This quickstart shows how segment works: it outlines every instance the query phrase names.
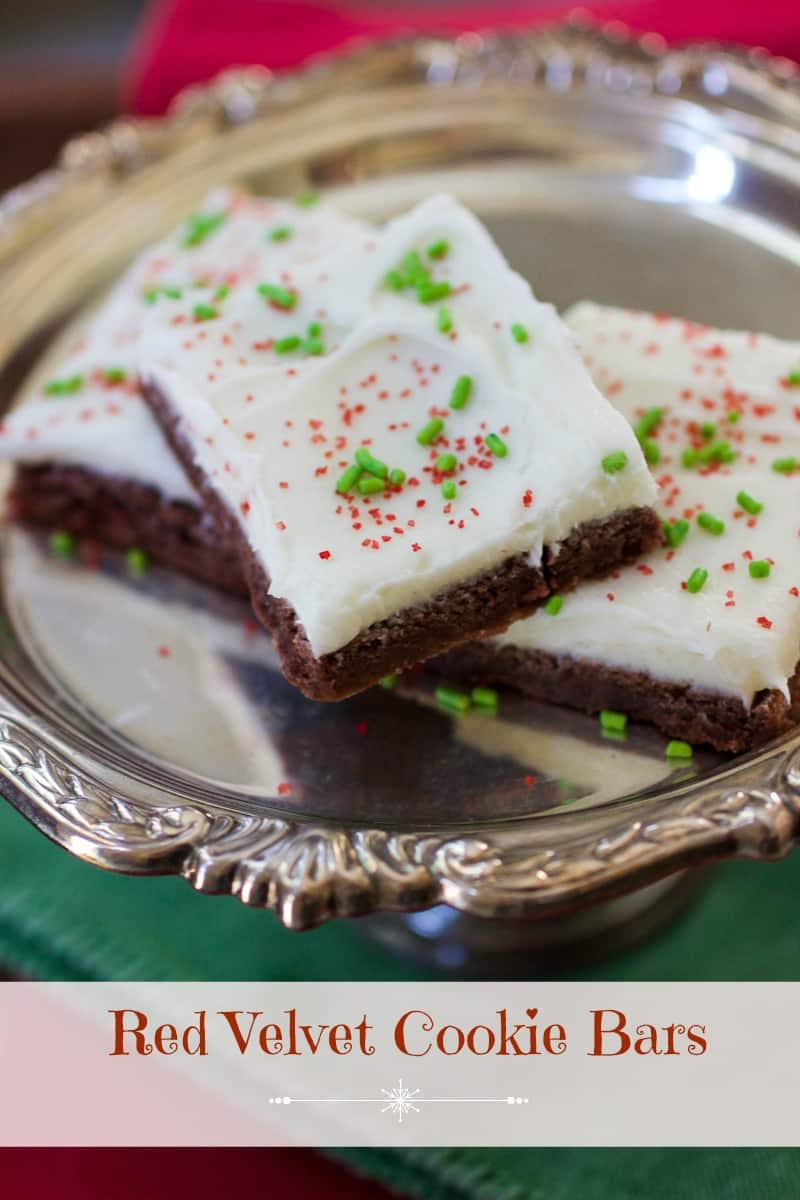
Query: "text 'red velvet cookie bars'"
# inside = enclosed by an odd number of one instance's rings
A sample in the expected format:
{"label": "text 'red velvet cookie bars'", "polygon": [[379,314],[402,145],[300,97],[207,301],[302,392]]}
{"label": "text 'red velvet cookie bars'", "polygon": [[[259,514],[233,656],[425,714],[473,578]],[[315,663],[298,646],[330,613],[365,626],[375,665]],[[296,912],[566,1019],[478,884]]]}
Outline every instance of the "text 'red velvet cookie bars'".
{"label": "text 'red velvet cookie bars'", "polygon": [[687,321],[581,303],[565,319],[578,336],[594,379],[637,431],[658,483],[667,544],[609,581],[588,584],[563,600],[558,612],[541,612],[510,627],[501,637],[445,655],[436,667],[456,677],[510,684],[539,699],[651,721],[672,737],[738,752],[756,745],[786,729],[795,697],[800,634],[800,344],[745,332],[726,332]]}
{"label": "text 'red velvet cookie bars'", "polygon": [[603,574],[651,547],[661,530],[651,506],[655,490],[637,439],[593,384],[562,322],[506,263],[480,222],[449,197],[442,196],[328,254],[249,283],[161,303],[148,316],[139,345],[139,371],[147,400],[219,529],[221,552],[240,554],[256,613],[273,633],[286,676],[312,698],[335,700],[372,685],[385,675],[463,642],[496,632],[586,578]]}

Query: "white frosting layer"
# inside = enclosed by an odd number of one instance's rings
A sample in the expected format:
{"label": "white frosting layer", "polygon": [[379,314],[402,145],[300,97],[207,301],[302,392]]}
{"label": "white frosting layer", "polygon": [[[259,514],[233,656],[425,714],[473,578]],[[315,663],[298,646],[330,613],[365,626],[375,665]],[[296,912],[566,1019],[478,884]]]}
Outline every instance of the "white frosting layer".
{"label": "white frosting layer", "polygon": [[[21,403],[0,425],[0,458],[29,463],[54,462],[84,467],[96,473],[130,479],[158,488],[167,498],[199,503],[196,493],[169,449],[158,426],[138,395],[136,377],[138,343],[144,320],[152,305],[170,304],[161,288],[195,296],[195,287],[246,284],[312,259],[353,238],[367,227],[322,203],[306,209],[288,201],[258,199],[221,187],[207,196],[199,212],[205,215],[224,214],[224,221],[186,246],[188,222],[157,245],[148,249],[131,265],[84,328],[32,383]],[[50,398],[46,390],[49,382],[82,379],[80,388]],[[125,378],[107,377],[107,371],[124,374]]]}
{"label": "white frosting layer", "polygon": [[[652,406],[663,408],[663,421],[650,436],[660,448],[661,461],[652,468],[660,487],[660,509],[668,520],[689,519],[690,530],[677,550],[660,550],[613,580],[590,584],[566,598],[556,617],[541,612],[512,626],[498,641],[645,672],[660,680],[685,682],[739,697],[748,706],[760,688],[777,688],[785,693],[800,653],[800,470],[780,474],[771,468],[775,459],[800,456],[800,387],[791,383],[800,367],[800,344],[748,333],[724,332],[683,321],[582,303],[566,319],[579,338],[593,378],[632,423]],[[702,448],[719,440],[728,441],[736,460],[688,469],[681,464],[681,451],[690,446]],[[725,531],[717,537],[696,524],[699,511],[722,519]],[[697,567],[709,572],[701,591],[692,594],[682,586]],[[736,497],[742,490],[764,506],[758,515],[744,511]],[[768,578],[751,578],[748,563],[752,559],[771,563]],[[705,438],[698,429],[701,422],[713,422],[716,431]],[[727,421],[731,411],[742,413],[737,423]]]}
{"label": "white frosting layer", "polygon": [[[154,308],[141,341],[140,373],[157,385],[180,418],[197,463],[238,520],[271,580],[271,591],[295,608],[316,656],[336,650],[370,625],[523,552],[537,565],[544,545],[559,543],[580,523],[652,501],[655,492],[633,433],[597,391],[557,314],[534,298],[526,282],[512,271],[480,223],[452,199],[441,196],[324,258],[263,282],[281,282],[297,295],[290,311],[270,305],[252,284],[243,284],[216,306],[217,317],[199,322],[186,299]],[[336,483],[360,446],[407,477],[402,486],[366,496],[337,494]],[[425,261],[433,279],[450,283],[454,291],[444,301],[421,303],[411,286],[395,292],[384,280],[412,249]],[[277,353],[273,339],[305,334],[311,321],[321,323],[324,354]],[[473,380],[469,402],[457,411],[449,403],[456,379],[466,374]],[[443,430],[432,445],[418,445],[416,435],[433,417],[443,420]],[[616,474],[604,471],[601,459],[622,450],[628,463]],[[459,465],[452,475],[442,474],[435,462],[444,450],[455,454]],[[485,446],[490,431],[500,435],[507,447],[506,457],[494,457]],[[440,331],[436,313],[443,302],[453,318],[451,331]],[[447,477],[455,481],[457,497],[446,501],[440,488]],[[445,241],[444,256],[427,257],[427,247]],[[515,341],[509,325],[522,324],[528,340]]]}

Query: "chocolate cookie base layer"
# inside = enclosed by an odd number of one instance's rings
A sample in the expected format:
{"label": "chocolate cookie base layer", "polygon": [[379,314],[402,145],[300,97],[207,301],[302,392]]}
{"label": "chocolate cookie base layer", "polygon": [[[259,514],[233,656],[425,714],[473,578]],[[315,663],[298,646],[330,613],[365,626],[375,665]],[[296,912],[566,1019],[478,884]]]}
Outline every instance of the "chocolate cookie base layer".
{"label": "chocolate cookie base layer", "polygon": [[269,595],[269,577],[250,547],[239,524],[195,462],[191,446],[181,430],[179,418],[156,387],[144,385],[143,394],[177,456],[217,522],[226,545],[238,543],[254,611],[273,636],[285,676],[311,699],[329,701],[340,700],[376,684],[381,678],[459,645],[495,634],[542,605],[551,594],[574,587],[580,580],[601,576],[647,552],[661,537],[660,523],[654,511],[646,507],[632,508],[580,526],[553,552],[546,547],[540,567],[530,566],[525,555],[511,557],[490,571],[447,588],[420,605],[407,608],[371,625],[340,649],[319,657],[315,656],[296,613],[288,602]]}
{"label": "chocolate cookie base layer", "polygon": [[188,502],[167,500],[155,489],[133,481],[104,477],[76,466],[44,464],[18,466],[8,496],[9,515],[15,520],[50,530],[65,530],[81,540],[123,551],[136,547],[145,551],[151,559],[236,595],[249,596],[238,551],[224,543],[212,518]]}
{"label": "chocolate cookie base layer", "polygon": [[[608,709],[626,713],[630,719],[651,722],[667,735],[695,744],[707,743],[718,750],[738,753],[755,748],[788,729],[793,723],[792,706],[778,690],[765,690],[757,694],[749,710],[739,699],[686,684],[666,683],[641,672],[611,667],[606,664],[506,645],[502,646],[486,643],[464,646],[432,660],[427,666],[450,679],[468,683],[491,683],[513,687],[535,699],[568,706],[592,714]],[[789,682],[792,703],[800,699],[800,673]]]}

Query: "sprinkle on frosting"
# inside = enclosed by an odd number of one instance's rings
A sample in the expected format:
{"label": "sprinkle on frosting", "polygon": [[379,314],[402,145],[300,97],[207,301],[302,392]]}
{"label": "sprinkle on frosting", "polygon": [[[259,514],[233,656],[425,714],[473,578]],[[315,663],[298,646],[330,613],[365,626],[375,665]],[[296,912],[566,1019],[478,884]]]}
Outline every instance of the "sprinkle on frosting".
{"label": "sprinkle on frosting", "polygon": [[748,565],[748,571],[751,578],[756,579],[763,579],[769,577],[771,569],[770,563],[765,560],[753,560]]}
{"label": "sprinkle on frosting", "polygon": [[720,519],[707,512],[701,512],[697,517],[697,523],[699,527],[716,536],[720,536],[724,533],[725,527],[725,523]]}
{"label": "sprinkle on frosting", "polygon": [[762,512],[764,505],[743,490],[736,494],[736,500],[743,510],[752,515],[757,515]]}
{"label": "sprinkle on frosting", "polygon": [[437,316],[437,328],[440,333],[450,333],[453,327],[453,320],[451,310],[445,306],[441,306],[438,311]]}
{"label": "sprinkle on frosting", "polygon": [[563,596],[556,594],[550,596],[546,603],[543,605],[544,612],[551,616],[554,616],[559,614],[563,606]]}
{"label": "sprinkle on frosting", "polygon": [[691,745],[685,741],[672,739],[668,742],[666,747],[665,754],[668,759],[680,759],[687,760],[693,758],[693,750]]}
{"label": "sprinkle on frosting", "polygon": [[419,445],[429,445],[436,440],[441,433],[444,427],[444,421],[440,418],[434,417],[424,426],[417,432],[416,439]]}
{"label": "sprinkle on frosting", "polygon": [[705,568],[697,568],[693,569],[686,582],[686,588],[689,593],[695,594],[701,591],[705,584],[708,578],[708,572]]}
{"label": "sprinkle on frosting", "polygon": [[183,248],[192,248],[200,245],[216,230],[222,225],[226,218],[226,214],[222,211],[211,213],[201,213],[193,214],[188,220],[183,235],[182,244]]}
{"label": "sprinkle on frosting", "polygon": [[526,343],[529,339],[529,331],[524,325],[518,322],[515,322],[510,325],[510,331],[513,338],[517,343],[522,344]]}
{"label": "sprinkle on frosting", "polygon": [[599,715],[600,725],[603,730],[621,733],[626,731],[628,720],[627,714],[611,710],[602,710]]}
{"label": "sprinkle on frosting", "polygon": [[623,451],[617,451],[605,456],[601,461],[601,464],[604,472],[608,474],[614,474],[620,472],[627,466],[628,460],[627,454]]}
{"label": "sprinkle on frosting", "polygon": [[489,433],[485,439],[485,443],[490,452],[497,458],[505,458],[508,452],[505,442],[495,433]]}
{"label": "sprinkle on frosting", "polygon": [[470,375],[462,375],[456,380],[451,393],[449,404],[452,409],[459,410],[463,409],[467,404],[471,396],[473,387],[473,381]]}
{"label": "sprinkle on frosting", "polygon": [[65,378],[50,380],[45,386],[44,390],[46,395],[57,396],[74,394],[82,389],[85,381],[83,375],[76,374]]}
{"label": "sprinkle on frosting", "polygon": [[281,285],[268,282],[263,282],[258,285],[258,292],[275,306],[281,309],[287,310],[292,310],[295,306],[297,298],[295,294],[287,288]]}

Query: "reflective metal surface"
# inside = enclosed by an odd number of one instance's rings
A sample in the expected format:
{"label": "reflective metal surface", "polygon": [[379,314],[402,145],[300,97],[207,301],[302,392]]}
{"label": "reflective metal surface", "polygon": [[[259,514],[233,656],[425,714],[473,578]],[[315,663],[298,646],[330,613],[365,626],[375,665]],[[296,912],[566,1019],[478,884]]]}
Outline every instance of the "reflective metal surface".
{"label": "reflective metal surface", "polygon": [[[624,743],[602,739],[595,720],[504,694],[499,715],[452,718],[435,709],[430,680],[414,672],[392,693],[378,689],[334,707],[306,702],[277,673],[268,642],[239,603],[156,569],[134,582],[111,556],[95,568],[53,560],[31,534],[6,529],[3,537],[0,645],[0,774],[6,795],[45,832],[79,856],[117,870],[180,872],[196,887],[274,909],[288,926],[301,929],[334,915],[421,908],[437,902],[486,917],[539,917],[609,897],[705,859],[736,854],[773,858],[791,848],[799,822],[800,744],[793,736],[742,763],[699,752],[691,767],[675,773],[663,757],[664,739],[646,727],[631,729]],[[262,72],[240,73],[185,96],[166,122],[123,123],[67,146],[60,168],[0,202],[0,383],[6,403],[54,330],[99,291],[133,252],[180,218],[213,182],[237,181],[262,192],[286,193],[311,184],[330,190],[342,206],[379,220],[437,189],[453,190],[485,219],[515,266],[533,280],[537,293],[562,306],[581,298],[674,312],[705,321],[800,336],[800,92],[788,64],[696,50],[665,55],[653,39],[628,42],[572,26],[531,35],[400,42],[277,80]]]}

